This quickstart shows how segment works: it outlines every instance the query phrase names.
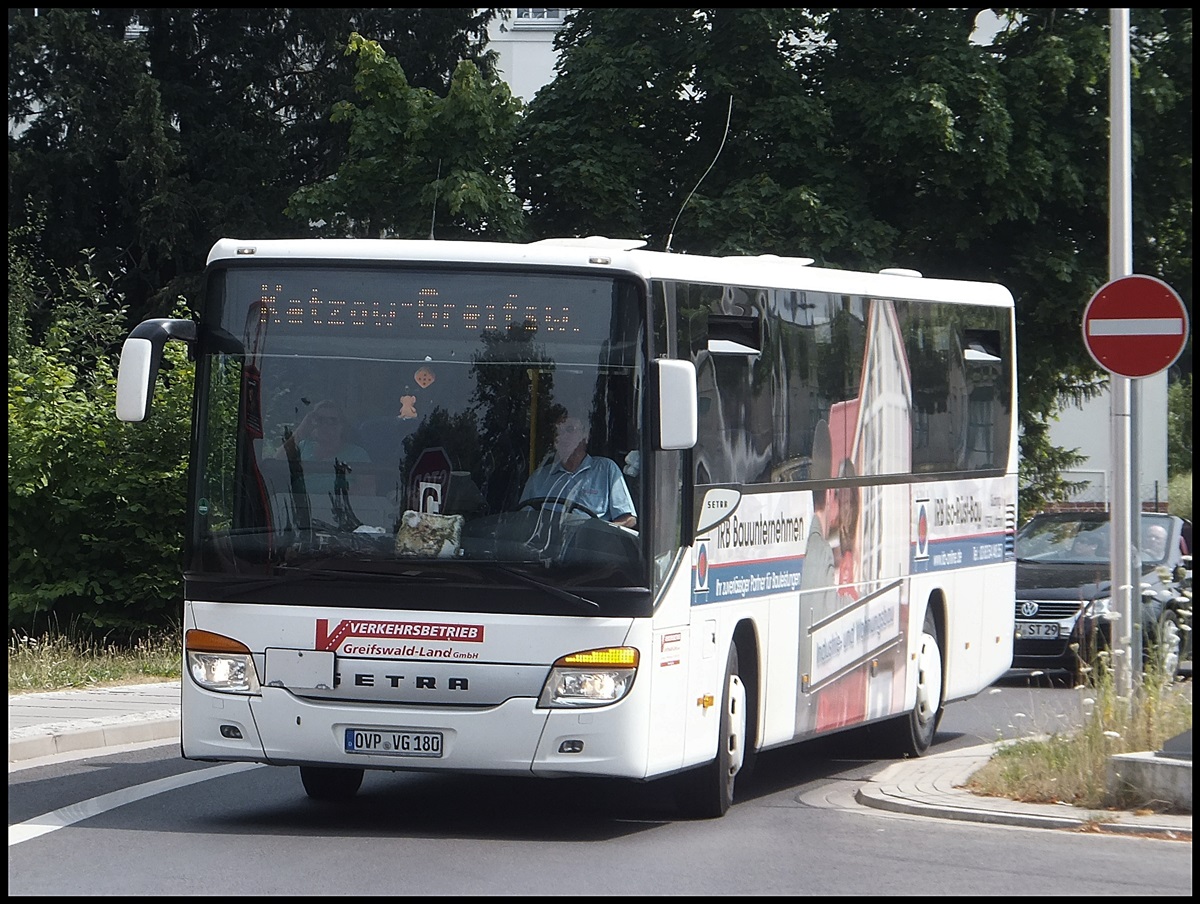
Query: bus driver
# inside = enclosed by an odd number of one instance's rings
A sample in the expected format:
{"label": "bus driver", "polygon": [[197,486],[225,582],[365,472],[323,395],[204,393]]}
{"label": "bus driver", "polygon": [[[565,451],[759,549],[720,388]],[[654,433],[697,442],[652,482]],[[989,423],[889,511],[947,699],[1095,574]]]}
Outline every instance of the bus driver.
{"label": "bus driver", "polygon": [[580,418],[568,415],[561,416],[555,426],[554,458],[533,472],[522,493],[521,504],[531,500],[562,500],[565,505],[574,502],[601,518],[632,530],[637,524],[635,507],[618,465],[608,458],[594,457],[587,453],[588,429]]}

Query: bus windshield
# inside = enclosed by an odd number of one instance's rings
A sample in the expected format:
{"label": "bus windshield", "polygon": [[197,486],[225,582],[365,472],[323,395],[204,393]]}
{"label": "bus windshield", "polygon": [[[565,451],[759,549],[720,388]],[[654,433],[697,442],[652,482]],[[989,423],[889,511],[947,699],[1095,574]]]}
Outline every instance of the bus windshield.
{"label": "bus windshield", "polygon": [[438,574],[513,575],[547,586],[627,588],[647,585],[645,556],[638,532],[644,372],[646,355],[644,292],[636,280],[559,273],[314,264],[299,266],[228,266],[210,274],[199,340],[199,407],[188,575],[210,586],[248,576],[339,572],[401,577]]}

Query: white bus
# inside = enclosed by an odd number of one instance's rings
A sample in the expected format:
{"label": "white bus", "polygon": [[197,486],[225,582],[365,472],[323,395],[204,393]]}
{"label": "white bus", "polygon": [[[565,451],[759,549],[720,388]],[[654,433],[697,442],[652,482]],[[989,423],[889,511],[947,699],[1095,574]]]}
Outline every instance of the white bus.
{"label": "white bus", "polygon": [[[638,241],[592,238],[518,244],[395,240],[219,240],[211,250],[198,320],[149,320],[134,328],[121,354],[116,415],[127,422],[146,418],[165,340],[186,340],[197,362],[185,559],[181,752],[186,759],[297,765],[306,793],[321,800],[356,794],[366,770],[410,770],[565,777],[673,778],[691,814],[722,816],[757,752],[860,725],[879,755],[921,755],[929,746],[946,702],[979,693],[1010,668],[1013,645],[1017,466],[1013,298],[1000,285],[924,278],[912,271],[846,272],[775,256],[718,258],[644,251]],[[553,489],[532,500],[523,488],[534,470],[554,459],[556,424],[567,413],[581,420],[593,489],[605,478],[625,517],[622,524],[593,497]]]}

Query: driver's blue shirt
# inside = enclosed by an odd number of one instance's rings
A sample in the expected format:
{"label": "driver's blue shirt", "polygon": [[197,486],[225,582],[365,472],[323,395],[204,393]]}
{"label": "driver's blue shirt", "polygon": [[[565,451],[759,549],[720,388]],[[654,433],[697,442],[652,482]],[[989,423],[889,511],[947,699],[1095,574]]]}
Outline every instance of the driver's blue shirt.
{"label": "driver's blue shirt", "polygon": [[637,517],[634,504],[618,465],[609,458],[586,456],[574,472],[569,471],[558,461],[539,467],[531,476],[522,493],[521,502],[533,499],[562,499],[564,503],[574,502],[609,522],[629,514]]}

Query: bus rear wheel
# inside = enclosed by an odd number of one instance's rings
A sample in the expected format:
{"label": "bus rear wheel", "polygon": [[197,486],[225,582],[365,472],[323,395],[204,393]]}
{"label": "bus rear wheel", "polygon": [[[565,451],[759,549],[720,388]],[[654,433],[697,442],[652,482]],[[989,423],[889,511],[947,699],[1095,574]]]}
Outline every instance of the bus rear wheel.
{"label": "bus rear wheel", "polygon": [[364,777],[364,770],[360,768],[342,768],[307,766],[299,767],[302,782],[307,795],[314,800],[332,801],[350,799],[357,793]]}
{"label": "bus rear wheel", "polygon": [[745,761],[748,723],[746,691],[740,677],[736,645],[730,649],[725,674],[719,724],[718,748],[715,758],[704,766],[687,774],[680,788],[679,803],[682,810],[698,818],[718,818],[726,813],[733,801],[735,780]]}
{"label": "bus rear wheel", "polygon": [[924,754],[931,745],[943,712],[942,688],[943,672],[943,657],[932,611],[927,611],[918,645],[916,664],[916,703],[910,712],[892,721],[887,727],[889,731],[888,746],[894,755],[903,758],[918,757]]}

